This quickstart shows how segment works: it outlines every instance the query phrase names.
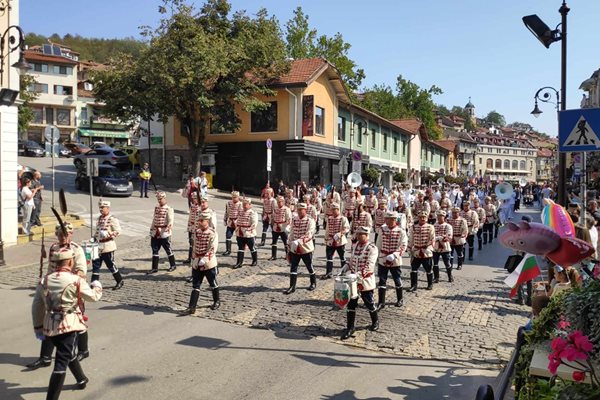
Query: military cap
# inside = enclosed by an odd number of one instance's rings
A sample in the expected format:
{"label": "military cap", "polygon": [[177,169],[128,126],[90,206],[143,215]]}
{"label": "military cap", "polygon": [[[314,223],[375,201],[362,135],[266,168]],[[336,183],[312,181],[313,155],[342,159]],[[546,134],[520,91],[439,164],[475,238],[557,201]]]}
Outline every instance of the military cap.
{"label": "military cap", "polygon": [[361,226],[357,228],[356,233],[359,234],[369,234],[371,232],[371,228],[366,226]]}
{"label": "military cap", "polygon": [[458,212],[460,211],[460,207],[459,207],[455,205],[455,207],[454,205],[451,209],[451,211],[456,212],[454,211]]}
{"label": "military cap", "polygon": [[398,213],[394,211],[389,211],[385,213],[384,218],[392,218],[396,219],[398,217]]}
{"label": "military cap", "polygon": [[156,195],[157,200],[160,200],[166,198],[166,193],[163,191],[158,191],[157,190]]}
{"label": "military cap", "polygon": [[297,203],[296,208],[299,209],[305,209],[307,208],[307,204],[305,203]]}
{"label": "military cap", "polygon": [[68,248],[64,248],[52,254],[52,261],[59,261],[71,259],[74,257],[74,253],[72,249]]}
{"label": "military cap", "polygon": [[198,215],[198,219],[201,220],[210,220],[212,216],[211,217],[211,213],[207,212],[202,212]]}
{"label": "military cap", "polygon": [[[68,232],[66,233],[72,233],[74,229],[72,224],[69,222],[63,222],[65,230]],[[55,226],[55,233],[61,232],[62,230],[61,226],[58,222]]]}
{"label": "military cap", "polygon": [[418,217],[429,217],[429,213],[427,211],[423,210],[418,213]]}
{"label": "military cap", "polygon": [[379,202],[380,205],[386,205],[388,204],[388,200],[384,198],[382,198]]}
{"label": "military cap", "polygon": [[239,197],[240,193],[239,195],[239,191],[232,191],[231,194],[232,197]]}
{"label": "military cap", "polygon": [[424,196],[425,193],[421,190],[417,190],[416,192],[416,196]]}
{"label": "military cap", "polygon": [[436,213],[437,216],[441,216],[446,217],[447,214],[446,211],[442,210],[438,210]]}
{"label": "military cap", "polygon": [[201,199],[200,200],[201,202],[208,201],[208,197],[204,196],[203,196],[199,198]]}
{"label": "military cap", "polygon": [[101,199],[98,203],[98,205],[100,208],[105,207],[111,207],[111,205],[110,201],[102,200]]}
{"label": "military cap", "polygon": [[340,205],[338,203],[334,202],[332,203],[331,203],[330,207],[333,209],[340,209]]}
{"label": "military cap", "polygon": [[253,203],[252,202],[252,199],[247,197],[245,197],[242,199],[242,203],[249,204]]}

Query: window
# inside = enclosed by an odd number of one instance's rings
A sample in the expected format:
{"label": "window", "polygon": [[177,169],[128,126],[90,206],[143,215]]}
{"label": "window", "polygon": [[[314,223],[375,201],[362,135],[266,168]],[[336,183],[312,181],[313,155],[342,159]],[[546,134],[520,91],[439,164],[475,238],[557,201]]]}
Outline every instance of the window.
{"label": "window", "polygon": [[345,142],[346,140],[346,118],[342,117],[338,117],[338,140],[341,141]]}
{"label": "window", "polygon": [[481,156],[479,159],[479,164],[482,164],[483,163],[482,158]]}
{"label": "window", "polygon": [[519,167],[521,167],[518,169],[522,170],[526,170],[526,163],[523,159],[523,161],[520,161]]}
{"label": "window", "polygon": [[47,73],[48,71],[48,64],[33,64],[33,70],[36,72],[40,72]]}
{"label": "window", "polygon": [[251,113],[251,132],[270,132],[277,131],[277,102],[269,102],[269,106],[265,109],[256,111]]}
{"label": "window", "polygon": [[502,161],[500,159],[496,159],[495,162],[495,169],[502,169]]}
{"label": "window", "polygon": [[57,109],[56,118],[57,124],[60,125],[71,125],[70,110],[68,109]]}
{"label": "window", "polygon": [[54,109],[52,108],[47,108],[45,109],[46,113],[46,124],[54,124]]}
{"label": "window", "polygon": [[43,109],[41,108],[34,108],[36,107],[32,108],[33,116],[33,123],[40,124],[44,123],[43,122]]}
{"label": "window", "polygon": [[57,95],[72,95],[73,93],[73,89],[71,86],[55,85],[54,86],[54,94]]}
{"label": "window", "polygon": [[41,93],[48,93],[48,85],[46,84],[34,83],[28,87],[28,89],[30,92]]}
{"label": "window", "polygon": [[407,143],[408,142],[404,141],[402,143],[403,148],[402,146],[402,155],[403,157],[406,156],[407,147]]}
{"label": "window", "polygon": [[382,136],[383,144],[383,151],[386,152],[388,151],[388,146],[387,141],[388,143],[388,137],[387,132],[383,132]]}
{"label": "window", "polygon": [[363,127],[362,122],[359,122],[357,125],[357,141],[358,145],[362,145],[362,131]]}
{"label": "window", "polygon": [[376,147],[376,133],[375,129],[371,129],[371,148],[375,149]]}
{"label": "window", "polygon": [[324,120],[325,116],[325,112],[324,108],[316,106],[315,107],[315,134],[324,135],[325,133],[324,128],[325,122]]}
{"label": "window", "polygon": [[83,126],[83,124],[87,125],[89,123],[88,118],[88,111],[87,107],[83,107],[81,110],[80,119]]}
{"label": "window", "polygon": [[496,151],[499,155],[501,153],[501,149],[496,149]]}
{"label": "window", "polygon": [[517,155],[518,151],[517,153],[517,150],[513,150],[513,155]]}
{"label": "window", "polygon": [[65,75],[71,75],[73,70],[72,67],[65,66],[53,65],[52,67],[52,71],[54,74]]}
{"label": "window", "polygon": [[398,139],[399,138],[395,137],[393,139],[393,150],[394,154],[398,154]]}
{"label": "window", "polygon": [[510,169],[510,160],[504,160],[503,166],[504,165],[503,169],[508,170]]}
{"label": "window", "polygon": [[517,160],[513,160],[512,163],[512,168],[513,170],[517,170],[518,168],[518,162]]}

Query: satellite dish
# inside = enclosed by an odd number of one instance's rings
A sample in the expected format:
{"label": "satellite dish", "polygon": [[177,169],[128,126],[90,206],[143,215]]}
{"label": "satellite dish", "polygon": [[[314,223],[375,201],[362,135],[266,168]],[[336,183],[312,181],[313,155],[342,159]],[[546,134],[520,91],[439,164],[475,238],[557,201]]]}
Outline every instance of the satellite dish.
{"label": "satellite dish", "polygon": [[349,174],[347,178],[347,183],[353,188],[360,186],[362,182],[362,178],[359,173],[355,172],[353,172]]}
{"label": "satellite dish", "polygon": [[495,193],[499,199],[504,200],[509,199],[512,195],[514,190],[513,189],[512,185],[506,182],[502,182],[497,185],[495,189]]}

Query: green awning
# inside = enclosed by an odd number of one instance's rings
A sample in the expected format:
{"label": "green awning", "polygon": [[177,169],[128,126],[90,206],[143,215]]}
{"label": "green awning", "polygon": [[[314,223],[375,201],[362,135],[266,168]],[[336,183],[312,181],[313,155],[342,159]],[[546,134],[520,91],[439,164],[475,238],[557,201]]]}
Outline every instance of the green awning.
{"label": "green awning", "polygon": [[127,131],[112,131],[108,130],[90,129],[79,128],[79,133],[81,136],[96,137],[119,138],[123,138],[127,139],[130,137],[130,133]]}

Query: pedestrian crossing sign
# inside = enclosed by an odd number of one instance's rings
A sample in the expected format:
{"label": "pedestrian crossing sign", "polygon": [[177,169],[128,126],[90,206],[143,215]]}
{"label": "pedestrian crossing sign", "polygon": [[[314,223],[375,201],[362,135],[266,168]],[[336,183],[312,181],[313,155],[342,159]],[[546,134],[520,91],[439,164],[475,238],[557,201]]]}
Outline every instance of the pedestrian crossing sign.
{"label": "pedestrian crossing sign", "polygon": [[584,152],[600,150],[600,108],[568,110],[559,113],[559,151],[564,152]]}

